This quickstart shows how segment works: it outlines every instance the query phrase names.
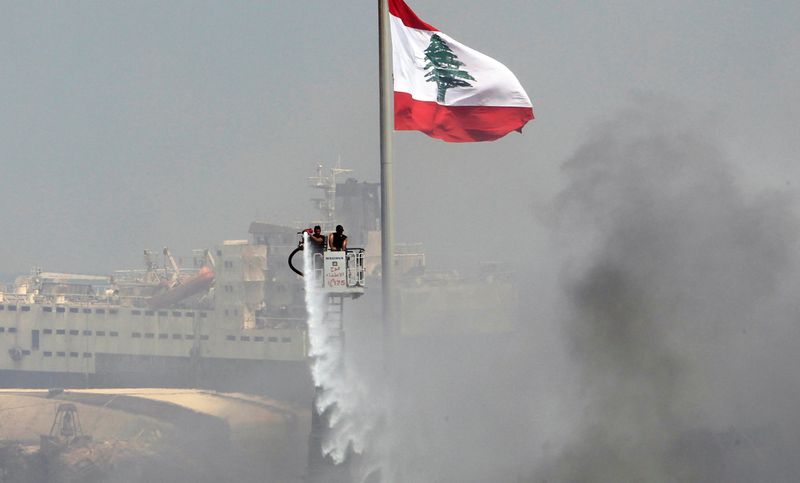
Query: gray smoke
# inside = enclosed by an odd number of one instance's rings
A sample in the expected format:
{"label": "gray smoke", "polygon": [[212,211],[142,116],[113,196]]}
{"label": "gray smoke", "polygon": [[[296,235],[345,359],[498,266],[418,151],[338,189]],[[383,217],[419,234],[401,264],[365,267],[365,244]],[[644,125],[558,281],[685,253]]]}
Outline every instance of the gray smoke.
{"label": "gray smoke", "polygon": [[[515,331],[398,338],[385,424],[371,434],[359,478],[379,467],[383,480],[410,483],[448,482],[571,483],[647,481],[670,482],[793,482],[799,472],[800,428],[796,417],[800,386],[794,371],[800,362],[797,295],[800,291],[796,253],[800,225],[789,193],[764,190],[746,183],[721,147],[713,118],[660,99],[638,99],[634,106],[593,128],[584,143],[563,166],[565,184],[547,214],[554,244],[547,252],[533,252],[523,238],[506,240],[507,234],[499,234],[497,248],[517,253],[522,311]],[[359,352],[366,347],[381,347],[374,322],[348,330],[350,361],[367,373],[366,383],[377,396],[388,381],[374,357],[367,363]],[[481,254],[463,253],[467,259]]]}
{"label": "gray smoke", "polygon": [[656,481],[795,481],[800,468],[795,455],[800,449],[800,430],[796,415],[800,384],[793,373],[800,362],[797,299],[798,290],[797,259],[798,221],[787,193],[746,191],[713,132],[710,116],[687,115],[685,107],[662,100],[640,99],[637,105],[595,128],[586,143],[562,166],[568,182],[558,199],[558,236],[563,248],[567,348],[577,366],[579,386],[569,407],[575,409],[557,457],[531,473],[530,481],[585,482]]}

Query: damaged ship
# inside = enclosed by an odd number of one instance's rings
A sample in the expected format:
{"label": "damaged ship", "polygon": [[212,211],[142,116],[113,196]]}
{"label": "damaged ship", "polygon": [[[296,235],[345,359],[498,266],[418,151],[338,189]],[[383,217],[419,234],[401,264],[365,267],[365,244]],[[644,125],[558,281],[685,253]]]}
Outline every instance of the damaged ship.
{"label": "damaged ship", "polygon": [[0,380],[5,387],[84,387],[191,386],[227,390],[248,390],[286,399],[310,398],[304,306],[302,302],[302,286],[291,277],[272,276],[269,269],[273,249],[282,268],[286,245],[294,241],[295,230],[274,225],[270,233],[261,233],[261,244],[239,239],[226,241],[210,250],[195,251],[190,269],[180,269],[168,250],[164,248],[165,268],[160,268],[151,251],[145,251],[145,269],[117,271],[109,277],[35,271],[19,278],[0,293]]}
{"label": "damaged ship", "polygon": [[[188,387],[257,393],[288,401],[309,402],[314,392],[308,365],[307,317],[302,279],[291,271],[285,260],[297,245],[299,229],[310,225],[288,226],[254,221],[250,226],[248,240],[227,240],[210,249],[195,250],[184,269],[166,248],[159,254],[145,250],[143,268],[117,271],[108,276],[56,273],[37,269],[0,288],[0,387],[41,387]],[[479,273],[469,279],[453,271],[439,272],[427,269],[425,255],[420,244],[398,244],[395,256],[401,317],[396,333],[402,337],[446,337],[460,333],[483,334],[513,331],[518,300],[511,273],[498,264],[478,264]],[[368,285],[379,286],[369,280],[380,277],[379,184],[348,179],[340,183],[336,176],[351,171],[335,167],[327,176],[318,165],[317,175],[308,179],[311,187],[324,194],[311,200],[320,216],[308,224],[320,224],[326,232],[338,223],[346,225],[352,246],[366,246],[363,263]],[[378,320],[380,293],[372,293],[355,303],[363,318]]]}

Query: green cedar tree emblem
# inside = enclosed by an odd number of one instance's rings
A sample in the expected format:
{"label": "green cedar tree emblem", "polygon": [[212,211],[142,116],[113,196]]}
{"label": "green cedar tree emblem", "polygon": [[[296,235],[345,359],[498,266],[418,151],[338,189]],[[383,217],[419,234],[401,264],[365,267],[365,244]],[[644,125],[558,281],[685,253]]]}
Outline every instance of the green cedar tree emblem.
{"label": "green cedar tree emblem", "polygon": [[466,71],[459,68],[465,64],[459,60],[442,38],[437,34],[433,34],[429,45],[424,52],[425,56],[428,61],[424,68],[427,72],[425,76],[428,82],[436,82],[438,87],[437,102],[444,102],[445,98],[446,90],[453,87],[471,87],[471,85],[463,79],[476,80]]}

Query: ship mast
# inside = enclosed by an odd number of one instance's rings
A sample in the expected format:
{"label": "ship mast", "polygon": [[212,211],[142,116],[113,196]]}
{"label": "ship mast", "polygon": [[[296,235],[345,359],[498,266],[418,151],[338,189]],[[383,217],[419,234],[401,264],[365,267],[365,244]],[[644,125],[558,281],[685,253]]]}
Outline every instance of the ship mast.
{"label": "ship mast", "polygon": [[337,176],[346,173],[352,172],[354,170],[341,167],[341,158],[338,158],[336,166],[330,169],[330,174],[325,176],[322,163],[318,164],[316,170],[316,175],[308,178],[309,183],[309,187],[322,191],[322,197],[313,197],[311,200],[315,208],[319,213],[321,218],[313,223],[319,224],[324,232],[328,231],[332,231],[336,224],[336,194]]}

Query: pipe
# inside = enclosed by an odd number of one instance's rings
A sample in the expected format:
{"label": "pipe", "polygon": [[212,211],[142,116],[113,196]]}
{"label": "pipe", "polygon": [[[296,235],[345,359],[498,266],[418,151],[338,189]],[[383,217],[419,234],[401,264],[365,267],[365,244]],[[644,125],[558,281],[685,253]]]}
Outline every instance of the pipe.
{"label": "pipe", "polygon": [[299,252],[303,251],[303,246],[301,245],[296,248],[296,249],[292,251],[288,258],[288,263],[292,271],[301,276],[301,277],[304,276],[302,271],[301,271],[296,268],[295,267],[292,262],[293,257]]}

